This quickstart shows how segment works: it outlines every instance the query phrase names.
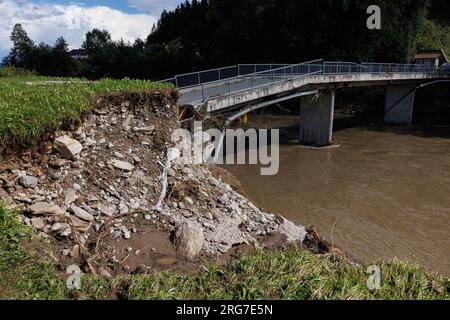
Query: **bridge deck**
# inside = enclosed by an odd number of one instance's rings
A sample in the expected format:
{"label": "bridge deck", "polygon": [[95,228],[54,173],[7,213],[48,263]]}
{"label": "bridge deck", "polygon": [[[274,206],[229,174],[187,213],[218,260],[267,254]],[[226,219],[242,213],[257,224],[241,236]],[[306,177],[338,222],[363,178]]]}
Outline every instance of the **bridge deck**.
{"label": "bridge deck", "polygon": [[[179,76],[189,79],[195,79],[193,83],[179,88],[181,95],[180,103],[184,105],[198,106],[207,101],[207,112],[219,111],[244,104],[252,103],[269,97],[282,95],[305,89],[344,84],[350,86],[372,85],[402,81],[414,81],[432,79],[450,78],[449,70],[443,70],[433,67],[420,65],[363,63],[363,64],[332,62],[316,62],[321,60],[294,65],[283,65],[283,67],[240,75],[240,66],[236,66],[236,75],[231,74],[228,78],[221,79],[221,69],[212,70]],[[204,72],[209,76],[217,70],[218,78],[211,81],[201,81]],[[227,67],[228,71],[234,67]],[[177,76],[172,80],[177,81]]]}

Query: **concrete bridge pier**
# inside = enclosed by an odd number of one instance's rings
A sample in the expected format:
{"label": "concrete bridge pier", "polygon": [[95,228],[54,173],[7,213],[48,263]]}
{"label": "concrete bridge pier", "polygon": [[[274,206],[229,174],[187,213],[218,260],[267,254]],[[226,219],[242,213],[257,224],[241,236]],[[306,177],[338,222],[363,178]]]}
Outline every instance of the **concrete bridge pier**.
{"label": "concrete bridge pier", "polygon": [[301,98],[300,115],[300,126],[299,140],[300,144],[318,146],[326,146],[332,143],[333,120],[335,99],[335,90],[322,90],[315,96],[306,96]]}
{"label": "concrete bridge pier", "polygon": [[[410,83],[406,84],[396,85],[391,85],[387,87],[386,91],[385,102],[385,113],[384,122],[388,124],[411,124],[413,117],[413,111],[415,92],[413,91],[415,87],[415,83]],[[406,97],[394,107],[391,107],[395,104],[404,97]],[[408,95],[409,91],[411,93]]]}

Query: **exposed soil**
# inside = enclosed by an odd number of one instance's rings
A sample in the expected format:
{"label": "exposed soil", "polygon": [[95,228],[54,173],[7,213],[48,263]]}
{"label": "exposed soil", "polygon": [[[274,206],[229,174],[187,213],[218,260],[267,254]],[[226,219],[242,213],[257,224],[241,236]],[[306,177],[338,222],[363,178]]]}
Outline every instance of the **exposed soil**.
{"label": "exposed soil", "polygon": [[[251,252],[254,245],[276,249],[304,243],[304,247],[318,254],[330,253],[330,246],[312,230],[308,231],[279,216],[262,211],[247,199],[239,182],[228,172],[216,166],[180,164],[174,163],[169,170],[163,209],[155,212],[155,206],[162,191],[162,174],[168,148],[172,148],[171,135],[179,127],[177,102],[178,94],[173,91],[151,91],[142,93],[123,93],[98,98],[95,102],[92,114],[84,115],[82,123],[65,126],[59,131],[49,133],[33,146],[4,150],[4,160],[0,165],[0,196],[23,209],[21,218],[24,223],[37,229],[37,236],[51,240],[53,252],[45,252],[59,263],[62,271],[69,265],[76,264],[82,267],[83,271],[106,276],[135,273],[152,274],[158,271],[171,271],[184,274],[195,274],[203,270],[202,265],[210,263],[227,264],[238,254]],[[195,258],[187,257],[184,251],[174,245],[174,230],[186,223],[193,223],[201,228],[199,239],[186,239],[185,243],[200,243],[200,251]],[[67,158],[56,144],[56,139],[66,136],[75,145],[83,148]]]}

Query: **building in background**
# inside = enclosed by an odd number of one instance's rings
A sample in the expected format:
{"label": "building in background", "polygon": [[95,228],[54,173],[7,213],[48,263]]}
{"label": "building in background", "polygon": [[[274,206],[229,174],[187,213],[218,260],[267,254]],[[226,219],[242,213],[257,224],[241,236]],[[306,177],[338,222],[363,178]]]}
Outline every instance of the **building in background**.
{"label": "building in background", "polygon": [[422,50],[417,52],[413,59],[413,64],[418,64],[438,67],[444,64],[449,62],[443,50],[441,49],[437,49],[435,50]]}
{"label": "building in background", "polygon": [[88,55],[86,51],[87,50],[81,49],[75,49],[70,51],[69,52],[69,53],[72,59],[79,61],[83,60],[88,59]]}

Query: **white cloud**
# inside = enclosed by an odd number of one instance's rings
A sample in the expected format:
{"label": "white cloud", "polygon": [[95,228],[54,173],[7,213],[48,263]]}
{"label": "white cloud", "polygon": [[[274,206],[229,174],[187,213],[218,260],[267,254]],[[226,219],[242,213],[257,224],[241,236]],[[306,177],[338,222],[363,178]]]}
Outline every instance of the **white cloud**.
{"label": "white cloud", "polygon": [[175,8],[177,8],[175,7],[186,0],[127,0],[131,7],[140,10],[148,12],[153,15],[160,15],[160,13],[164,10],[171,10]]}
{"label": "white cloud", "polygon": [[15,23],[21,23],[30,37],[37,43],[42,41],[51,44],[60,36],[64,36],[72,49],[80,47],[84,39],[86,32],[94,28],[107,29],[111,34],[114,40],[124,39],[126,41],[133,41],[137,38],[145,38],[150,32],[153,25],[157,21],[157,17],[147,14],[129,14],[103,6],[97,6],[89,7],[78,4],[70,5],[59,5],[36,3],[20,0],[0,0],[0,52],[7,50],[11,47],[9,36]]}

